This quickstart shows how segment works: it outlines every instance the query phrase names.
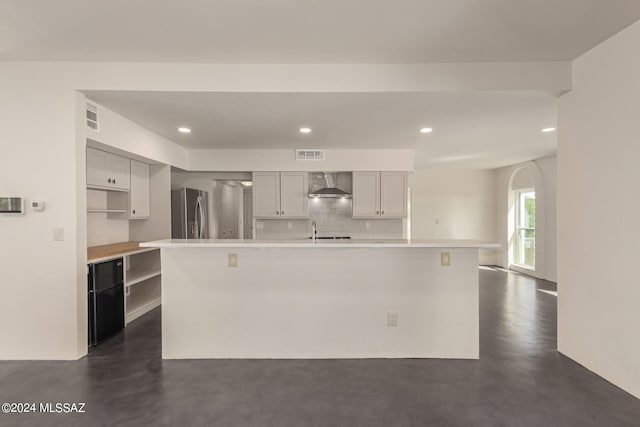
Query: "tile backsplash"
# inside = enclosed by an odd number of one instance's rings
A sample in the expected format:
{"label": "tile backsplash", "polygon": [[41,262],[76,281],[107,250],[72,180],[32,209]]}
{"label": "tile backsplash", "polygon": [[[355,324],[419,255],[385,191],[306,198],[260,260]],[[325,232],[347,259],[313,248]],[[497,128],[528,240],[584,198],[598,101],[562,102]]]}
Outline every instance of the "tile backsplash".
{"label": "tile backsplash", "polygon": [[[352,219],[352,200],[337,198],[309,199],[309,219],[266,219],[256,220],[256,239],[296,239],[307,238],[311,236],[312,221],[316,220],[318,236],[349,236],[355,239],[379,239],[383,238],[394,239],[403,238],[404,219]],[[352,189],[351,173],[340,172],[336,174],[336,187],[351,193]],[[309,191],[315,191],[325,186],[323,173],[309,173]]]}

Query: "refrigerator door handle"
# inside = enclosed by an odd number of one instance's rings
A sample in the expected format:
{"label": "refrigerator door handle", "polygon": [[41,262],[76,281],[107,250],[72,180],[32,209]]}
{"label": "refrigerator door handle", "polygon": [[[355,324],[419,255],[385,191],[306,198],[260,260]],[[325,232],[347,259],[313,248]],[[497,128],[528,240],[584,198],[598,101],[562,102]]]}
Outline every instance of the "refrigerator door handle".
{"label": "refrigerator door handle", "polygon": [[199,237],[201,240],[204,236],[205,219],[204,214],[204,210],[202,204],[202,199],[200,195],[197,200],[197,205],[200,216],[200,220],[199,225],[200,223],[199,232]]}
{"label": "refrigerator door handle", "polygon": [[200,238],[200,229],[199,212],[200,198],[199,196],[196,200],[194,210],[194,225],[195,229],[193,233],[193,238]]}

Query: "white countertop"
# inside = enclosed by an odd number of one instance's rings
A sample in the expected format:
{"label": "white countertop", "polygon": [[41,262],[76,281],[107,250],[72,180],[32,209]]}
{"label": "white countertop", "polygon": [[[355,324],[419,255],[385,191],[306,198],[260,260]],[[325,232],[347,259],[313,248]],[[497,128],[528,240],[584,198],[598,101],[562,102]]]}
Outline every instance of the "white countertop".
{"label": "white countertop", "polygon": [[394,239],[346,239],[342,240],[336,239],[316,240],[315,243],[308,239],[286,240],[264,240],[242,239],[167,239],[142,243],[139,247],[158,248],[236,248],[240,247],[257,248],[311,248],[475,248],[482,249],[499,248],[501,244],[472,240],[416,240]]}

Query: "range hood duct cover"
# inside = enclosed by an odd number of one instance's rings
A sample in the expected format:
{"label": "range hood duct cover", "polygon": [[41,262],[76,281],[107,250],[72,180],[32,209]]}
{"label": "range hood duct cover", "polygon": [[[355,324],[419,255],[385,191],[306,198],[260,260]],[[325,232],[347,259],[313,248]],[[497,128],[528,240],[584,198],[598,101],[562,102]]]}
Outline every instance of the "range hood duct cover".
{"label": "range hood duct cover", "polygon": [[318,197],[325,198],[350,198],[353,196],[351,194],[345,191],[338,188],[335,183],[336,181],[336,174],[332,173],[324,173],[325,183],[325,187],[316,191],[309,193],[309,197],[312,198]]}

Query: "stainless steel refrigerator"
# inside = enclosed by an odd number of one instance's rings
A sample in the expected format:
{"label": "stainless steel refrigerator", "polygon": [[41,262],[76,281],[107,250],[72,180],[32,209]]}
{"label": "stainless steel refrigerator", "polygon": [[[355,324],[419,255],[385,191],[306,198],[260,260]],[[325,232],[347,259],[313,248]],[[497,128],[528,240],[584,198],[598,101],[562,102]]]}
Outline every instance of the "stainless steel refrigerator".
{"label": "stainless steel refrigerator", "polygon": [[208,192],[189,188],[182,188],[178,190],[172,190],[171,194],[172,214],[172,238],[181,239],[204,239],[209,238],[208,222]]}

